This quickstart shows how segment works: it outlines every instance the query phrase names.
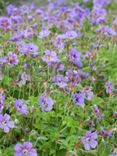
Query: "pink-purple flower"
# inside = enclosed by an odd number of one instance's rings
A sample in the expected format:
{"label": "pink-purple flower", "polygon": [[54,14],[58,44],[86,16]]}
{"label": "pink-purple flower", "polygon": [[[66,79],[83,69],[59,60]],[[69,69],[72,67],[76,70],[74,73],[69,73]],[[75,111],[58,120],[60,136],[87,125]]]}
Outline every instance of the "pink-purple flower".
{"label": "pink-purple flower", "polygon": [[19,114],[26,115],[28,114],[28,109],[26,104],[23,103],[25,102],[21,99],[18,99],[14,101],[14,105]]}
{"label": "pink-purple flower", "polygon": [[40,105],[40,109],[41,107],[42,112],[47,111],[48,112],[52,110],[53,109],[53,105],[54,103],[52,99],[53,98],[48,97],[44,95],[42,95],[39,99]]}
{"label": "pink-purple flower", "polygon": [[100,128],[102,133],[105,137],[111,137],[112,135],[112,131],[107,131],[103,129],[105,128],[102,127]]}
{"label": "pink-purple flower", "polygon": [[27,52],[31,55],[29,56],[35,57],[39,55],[38,48],[38,46],[32,42],[30,43],[28,43],[27,46]]}
{"label": "pink-purple flower", "polygon": [[9,52],[5,58],[6,62],[7,64],[8,62],[8,66],[9,64],[12,68],[13,66],[18,64],[18,58],[16,54],[11,52]]}
{"label": "pink-purple flower", "polygon": [[56,85],[57,85],[61,88],[65,88],[67,86],[67,82],[65,78],[64,79],[63,75],[58,75],[54,77],[54,81]]}
{"label": "pink-purple flower", "polygon": [[112,93],[114,88],[111,82],[109,81],[108,80],[105,84],[106,92],[107,94],[111,94]]}
{"label": "pink-purple flower", "polygon": [[67,71],[66,72],[66,77],[67,81],[72,85],[70,86],[76,86],[80,81],[81,83],[81,75],[75,70],[69,70]]}
{"label": "pink-purple flower", "polygon": [[1,28],[6,30],[11,28],[11,22],[10,18],[4,17],[0,17],[0,28]]}
{"label": "pink-purple flower", "polygon": [[100,121],[102,118],[102,117],[100,113],[99,109],[97,105],[94,105],[94,111],[96,116]]}
{"label": "pink-purple flower", "polygon": [[96,130],[95,132],[87,131],[84,137],[82,137],[82,142],[84,146],[85,150],[91,150],[93,147],[93,149],[96,148],[97,144],[98,144],[96,140],[98,138]]}
{"label": "pink-purple flower", "polygon": [[28,51],[28,46],[24,41],[20,41],[16,43],[18,52],[22,54],[26,54]]}
{"label": "pink-purple flower", "polygon": [[114,117],[117,118],[117,111],[114,112]]}
{"label": "pink-purple flower", "polygon": [[55,52],[53,51],[47,50],[46,49],[45,54],[42,58],[43,61],[47,63],[55,62],[59,62],[60,61],[57,56]]}
{"label": "pink-purple flower", "polygon": [[80,59],[81,55],[80,52],[78,50],[74,49],[72,49],[69,53],[69,57],[71,62],[76,66],[80,68],[82,67],[82,66],[81,57]]}
{"label": "pink-purple flower", "polygon": [[6,114],[2,115],[1,113],[0,116],[0,128],[3,129],[4,132],[7,133],[11,130],[10,129],[14,128],[15,126],[13,121],[10,121],[10,115]]}
{"label": "pink-purple flower", "polygon": [[93,0],[94,7],[100,7],[101,8],[105,6],[109,5],[110,1],[111,0],[100,0],[102,1],[98,0]]}
{"label": "pink-purple flower", "polygon": [[75,93],[73,96],[73,100],[76,105],[81,106],[84,104],[84,95],[81,93]]}
{"label": "pink-purple flower", "polygon": [[90,88],[86,87],[84,87],[81,92],[83,93],[86,99],[91,100],[92,99],[94,95]]}
{"label": "pink-purple flower", "polygon": [[114,29],[110,27],[106,27],[105,34],[106,35],[110,37],[116,36],[117,34],[114,30]]}
{"label": "pink-purple flower", "polygon": [[68,31],[63,34],[65,36],[62,38],[72,40],[80,37],[81,36],[79,32],[78,34],[75,30],[72,30]]}
{"label": "pink-purple flower", "polygon": [[48,30],[43,30],[39,32],[39,36],[37,36],[41,39],[48,36],[50,33],[50,31]]}
{"label": "pink-purple flower", "polygon": [[52,62],[48,64],[49,68],[54,71],[62,71],[64,68],[64,64],[62,64],[59,62]]}
{"label": "pink-purple flower", "polygon": [[37,156],[37,152],[35,148],[33,146],[31,142],[24,142],[23,144],[19,143],[16,144],[15,148],[15,152],[14,156]]}
{"label": "pink-purple flower", "polygon": [[0,113],[1,113],[4,107],[5,96],[4,95],[0,95]]}

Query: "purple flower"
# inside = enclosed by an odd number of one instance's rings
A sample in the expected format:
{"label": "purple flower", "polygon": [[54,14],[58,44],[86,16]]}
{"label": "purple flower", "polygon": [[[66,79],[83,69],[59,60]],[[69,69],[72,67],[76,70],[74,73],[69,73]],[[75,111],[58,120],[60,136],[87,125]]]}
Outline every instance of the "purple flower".
{"label": "purple flower", "polygon": [[103,7],[109,5],[110,1],[111,0],[100,0],[102,1],[98,0],[93,0],[94,7]]}
{"label": "purple flower", "polygon": [[112,36],[116,36],[117,34],[111,27],[107,27],[105,31],[106,31],[105,34],[106,35],[110,37]]}
{"label": "purple flower", "polygon": [[113,87],[112,83],[109,81],[108,80],[105,84],[106,92],[107,94],[111,94],[112,93],[114,88]]}
{"label": "purple flower", "polygon": [[61,37],[57,36],[57,37],[54,43],[54,46],[58,48],[60,54],[61,53],[62,53],[64,49],[64,43],[62,41]]}
{"label": "purple flower", "polygon": [[27,5],[25,4],[20,7],[20,11],[21,15],[25,15],[30,13],[32,10],[31,5]]}
{"label": "purple flower", "polygon": [[106,17],[107,13],[105,9],[99,7],[95,7],[97,8],[94,8],[91,14],[93,18],[91,18],[91,24],[93,25],[102,23],[106,22]]}
{"label": "purple flower", "polygon": [[34,57],[38,56],[39,55],[38,50],[38,46],[35,44],[31,42],[32,43],[28,43],[27,46],[28,54],[29,52],[31,56]]}
{"label": "purple flower", "polygon": [[43,30],[39,32],[39,36],[37,36],[41,39],[48,36],[50,33],[50,31],[48,30]]}
{"label": "purple flower", "polygon": [[2,71],[0,66],[0,82],[2,79]]}
{"label": "purple flower", "polygon": [[99,34],[104,34],[106,29],[106,26],[100,25],[102,26],[98,26],[100,27],[96,29],[95,32]]}
{"label": "purple flower", "polygon": [[84,3],[86,3],[90,0],[83,0]]}
{"label": "purple flower", "polygon": [[19,114],[26,115],[28,114],[27,106],[28,105],[24,104],[23,100],[19,99],[18,99],[14,101],[14,105],[16,109],[19,113]]}
{"label": "purple flower", "polygon": [[[77,5],[74,10],[75,12],[75,18],[77,21],[79,25],[80,23],[81,27],[83,24],[83,20],[84,22],[85,18],[89,13],[89,9],[85,9],[78,5]],[[74,13],[73,12],[73,14],[74,14]],[[80,34],[80,36],[81,36],[81,35]]]}
{"label": "purple flower", "polygon": [[26,29],[25,29],[23,33],[24,33],[24,38],[28,39],[34,36],[34,32],[32,28],[28,28]]}
{"label": "purple flower", "polygon": [[79,74],[82,80],[85,79],[89,79],[87,78],[91,79],[91,77],[89,73],[87,72],[80,71]]}
{"label": "purple flower", "polygon": [[33,146],[31,142],[24,142],[23,144],[17,143],[15,147],[15,152],[14,156],[37,156],[37,154],[36,150]]}
{"label": "purple flower", "polygon": [[20,14],[19,9],[14,6],[15,5],[10,4],[6,7],[6,11],[9,17],[10,16],[15,16]]}
{"label": "purple flower", "polygon": [[13,11],[15,8],[15,6],[11,4],[9,4],[6,8],[7,15],[9,16],[13,15]]}
{"label": "purple flower", "polygon": [[71,62],[76,66],[80,68],[82,67],[82,63],[80,57],[81,53],[80,55],[80,52],[75,49],[72,49],[69,53],[69,57]]}
{"label": "purple flower", "polygon": [[24,38],[24,34],[22,32],[18,32],[18,33],[14,35],[9,39],[14,42],[18,41],[23,38]]}
{"label": "purple flower", "polygon": [[11,27],[11,20],[9,18],[5,17],[0,17],[0,28],[6,29],[10,29]]}
{"label": "purple flower", "polygon": [[55,84],[59,86],[61,88],[65,88],[67,85],[65,78],[64,79],[63,75],[58,75],[54,77]]}
{"label": "purple flower", "polygon": [[52,98],[48,97],[47,97],[44,95],[42,95],[39,99],[40,105],[40,109],[41,107],[42,112],[47,111],[48,112],[52,110],[54,102],[53,102]]}
{"label": "purple flower", "polygon": [[33,21],[34,20],[33,16],[29,15],[27,17],[28,21]]}
{"label": "purple flower", "polygon": [[14,124],[14,122],[12,121],[8,121],[10,120],[10,116],[7,114],[3,114],[5,115],[0,114],[0,128],[3,129],[5,133],[7,133],[11,130],[10,129],[15,127]]}
{"label": "purple flower", "polygon": [[21,79],[23,82],[30,81],[31,80],[31,76],[27,74],[24,72],[21,74]]}
{"label": "purple flower", "polygon": [[3,63],[3,59],[0,59],[0,82],[2,79],[2,69]]}
{"label": "purple flower", "polygon": [[89,60],[91,69],[94,71],[96,71],[96,69],[94,65],[93,60],[90,58]]}
{"label": "purple flower", "polygon": [[108,156],[117,156],[117,154],[111,154]]}
{"label": "purple flower", "polygon": [[81,78],[79,74],[76,70],[68,70],[66,73],[66,77],[67,81],[71,83],[72,86],[74,86],[78,84],[80,81],[81,83]]}
{"label": "purple flower", "polygon": [[85,59],[89,57],[90,55],[90,51],[88,49],[83,56],[83,59]]}
{"label": "purple flower", "polygon": [[88,121],[88,126],[91,128],[93,128],[95,125],[93,121],[91,120]]}
{"label": "purple flower", "polygon": [[33,28],[33,30],[37,29],[38,25],[39,24],[35,22],[34,25],[33,23],[31,27]]}
{"label": "purple flower", "polygon": [[42,58],[43,61],[47,63],[55,62],[59,62],[60,61],[57,56],[55,52],[48,50],[47,51],[46,49],[45,54]]}
{"label": "purple flower", "polygon": [[22,54],[26,54],[28,51],[28,46],[24,41],[20,41],[16,43],[18,52]]}
{"label": "purple flower", "polygon": [[81,93],[83,93],[86,98],[86,99],[91,100],[93,97],[93,92],[88,88],[86,87],[82,89]]}
{"label": "purple flower", "polygon": [[114,113],[114,117],[117,118],[117,111],[115,112]]}
{"label": "purple flower", "polygon": [[22,24],[22,17],[20,16],[12,16],[11,19],[14,25],[18,26]]}
{"label": "purple flower", "polygon": [[117,16],[116,16],[113,23],[115,25],[117,25]]}
{"label": "purple flower", "polygon": [[112,136],[112,132],[107,131],[106,132],[102,126],[101,128],[100,128],[102,133],[105,137]]}
{"label": "purple flower", "polygon": [[0,95],[0,113],[1,113],[4,107],[5,96],[4,95]]}
{"label": "purple flower", "polygon": [[22,66],[27,69],[31,67],[32,65],[32,63],[27,63]]}
{"label": "purple flower", "polygon": [[42,11],[39,7],[36,11],[36,15],[37,13],[41,19],[44,15],[43,9]]}
{"label": "purple flower", "polygon": [[66,39],[70,39],[70,40],[78,38],[81,36],[80,34],[73,30],[69,31],[68,31],[62,35],[65,36],[62,38]]}
{"label": "purple flower", "polygon": [[93,149],[96,148],[97,144],[97,140],[96,142],[97,137],[98,137],[96,132],[87,131],[85,135],[82,139],[82,142],[84,146],[85,150],[90,150],[92,147]]}
{"label": "purple flower", "polygon": [[12,68],[13,66],[18,64],[18,58],[16,54],[11,52],[9,52],[5,58],[7,64],[8,63]]}
{"label": "purple flower", "polygon": [[94,105],[94,109],[96,117],[100,120],[103,118],[101,117],[99,109],[97,105]]}
{"label": "purple flower", "polygon": [[64,65],[59,62],[52,62],[48,64],[49,68],[54,71],[62,71],[64,69]]}
{"label": "purple flower", "polygon": [[38,50],[38,46],[31,42],[32,43],[28,43],[28,51],[31,52],[37,52]]}
{"label": "purple flower", "polygon": [[24,72],[21,74],[21,79],[17,84],[20,86],[25,85],[27,81],[30,81],[31,80],[31,76],[27,74]]}
{"label": "purple flower", "polygon": [[75,93],[73,96],[73,100],[76,105],[81,106],[84,104],[84,95],[81,93]]}

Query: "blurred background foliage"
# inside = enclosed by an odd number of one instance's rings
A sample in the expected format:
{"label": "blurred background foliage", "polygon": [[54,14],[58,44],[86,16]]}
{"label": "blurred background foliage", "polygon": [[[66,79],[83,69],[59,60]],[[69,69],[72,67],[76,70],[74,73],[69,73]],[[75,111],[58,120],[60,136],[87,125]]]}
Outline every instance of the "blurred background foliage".
{"label": "blurred background foliage", "polygon": [[[39,5],[40,4],[45,4],[49,1],[57,2],[58,4],[58,2],[62,4],[65,3],[63,4],[67,4],[73,2],[77,2],[82,3],[82,0],[0,0],[0,15],[5,13],[5,9],[8,4],[12,4],[11,3],[16,5],[25,4],[29,2],[33,2]],[[87,5],[89,5],[89,7],[93,4],[91,2],[93,0],[90,0],[90,1]]]}
{"label": "blurred background foliage", "polygon": [[[4,15],[5,13],[5,9],[8,4],[16,4],[14,5],[18,6],[22,4],[25,4],[30,2],[34,2],[37,6],[44,4],[45,4],[49,1],[56,2],[62,5],[63,4],[68,5],[73,2],[78,2],[81,6],[85,7],[92,8],[93,4],[93,0],[89,0],[88,3],[83,3],[83,0],[0,0],[0,15]],[[111,0],[112,3],[108,6],[107,7],[108,10],[110,8],[114,10],[115,9],[116,11],[117,7],[117,0]]]}

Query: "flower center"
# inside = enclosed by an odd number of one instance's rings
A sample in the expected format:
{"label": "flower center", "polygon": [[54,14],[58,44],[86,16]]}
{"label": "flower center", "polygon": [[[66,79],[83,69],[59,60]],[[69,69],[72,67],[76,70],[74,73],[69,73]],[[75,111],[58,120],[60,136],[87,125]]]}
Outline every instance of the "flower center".
{"label": "flower center", "polygon": [[51,58],[51,55],[47,55],[46,58],[48,60],[52,59]]}
{"label": "flower center", "polygon": [[23,149],[23,156],[26,156],[28,154],[28,150],[27,149]]}
{"label": "flower center", "polygon": [[12,63],[13,59],[10,55],[8,58],[9,63]]}
{"label": "flower center", "polygon": [[22,105],[17,106],[19,107],[20,110],[22,107]]}
{"label": "flower center", "polygon": [[48,105],[45,101],[43,104],[44,108],[47,108]]}
{"label": "flower center", "polygon": [[86,142],[89,142],[90,141],[90,137],[88,137],[87,139],[86,137]]}
{"label": "flower center", "polygon": [[7,21],[3,20],[2,22],[2,26],[5,26],[3,27],[7,26],[8,22],[7,24]]}
{"label": "flower center", "polygon": [[4,126],[8,123],[6,121],[2,121],[2,123]]}
{"label": "flower center", "polygon": [[79,102],[79,97],[76,97],[76,102]]}

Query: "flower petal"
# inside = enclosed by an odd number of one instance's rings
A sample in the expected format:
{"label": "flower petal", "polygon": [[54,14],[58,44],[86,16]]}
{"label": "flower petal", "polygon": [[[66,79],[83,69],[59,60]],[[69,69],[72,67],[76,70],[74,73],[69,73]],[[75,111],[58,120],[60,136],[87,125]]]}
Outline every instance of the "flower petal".
{"label": "flower petal", "polygon": [[90,145],[87,143],[85,143],[84,146],[85,150],[90,150]]}
{"label": "flower petal", "polygon": [[96,148],[97,145],[97,141],[93,140],[91,140],[90,143],[89,143],[92,148]]}
{"label": "flower petal", "polygon": [[9,121],[7,125],[11,128],[12,128],[16,127],[14,126],[14,122],[13,121]]}
{"label": "flower petal", "polygon": [[17,143],[15,147],[15,151],[20,152],[22,149],[22,145],[19,143]]}
{"label": "flower petal", "polygon": [[7,126],[4,127],[4,132],[7,133],[9,132],[9,127]]}
{"label": "flower petal", "polygon": [[98,136],[97,135],[96,131],[92,133],[91,136],[92,139],[97,139]]}

